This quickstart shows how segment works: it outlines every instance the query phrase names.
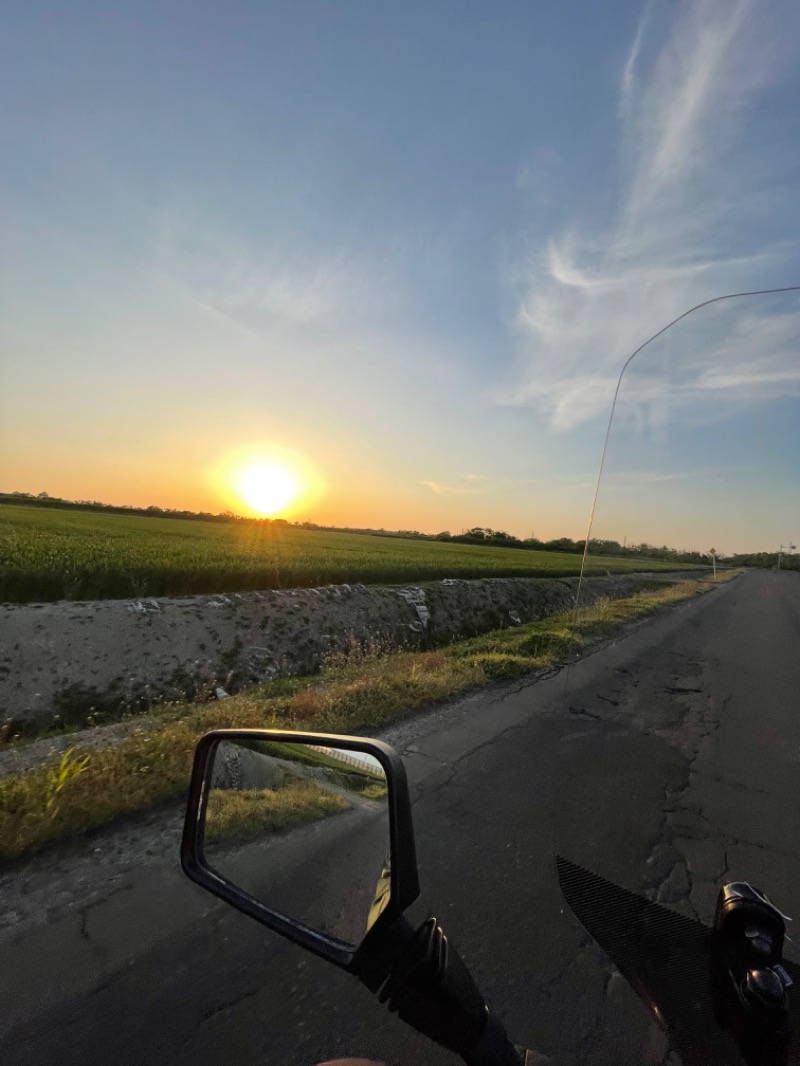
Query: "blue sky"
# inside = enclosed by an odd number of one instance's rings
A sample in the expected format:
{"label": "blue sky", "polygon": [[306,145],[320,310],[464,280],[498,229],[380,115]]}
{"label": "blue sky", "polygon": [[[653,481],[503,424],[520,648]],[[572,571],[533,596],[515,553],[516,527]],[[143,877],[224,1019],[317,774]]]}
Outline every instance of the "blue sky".
{"label": "blue sky", "polygon": [[[132,503],[222,509],[210,474],[229,451],[251,447],[280,448],[313,470],[319,490],[297,517],[390,528],[453,529],[480,523],[522,534],[581,536],[615,377],[630,350],[688,306],[725,291],[800,282],[800,63],[800,9],[796,3],[404,3],[123,3],[11,4],[6,9],[0,71],[3,151],[0,283],[2,364],[2,487]],[[762,385],[771,399],[800,392],[789,308]],[[645,522],[631,518],[633,540],[655,535]],[[740,377],[721,396],[754,392]],[[649,459],[663,476],[664,454]]]}

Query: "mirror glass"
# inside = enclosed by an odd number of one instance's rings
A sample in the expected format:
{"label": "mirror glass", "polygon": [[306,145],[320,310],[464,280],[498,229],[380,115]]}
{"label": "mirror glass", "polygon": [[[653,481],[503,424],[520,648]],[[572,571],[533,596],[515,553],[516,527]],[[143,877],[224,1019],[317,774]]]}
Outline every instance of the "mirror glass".
{"label": "mirror glass", "polygon": [[390,899],[390,838],[387,777],[375,757],[355,750],[324,747],[296,741],[268,741],[256,738],[219,741],[213,753],[208,776],[209,791],[204,826],[205,861],[215,872],[267,906],[312,928],[356,948]]}

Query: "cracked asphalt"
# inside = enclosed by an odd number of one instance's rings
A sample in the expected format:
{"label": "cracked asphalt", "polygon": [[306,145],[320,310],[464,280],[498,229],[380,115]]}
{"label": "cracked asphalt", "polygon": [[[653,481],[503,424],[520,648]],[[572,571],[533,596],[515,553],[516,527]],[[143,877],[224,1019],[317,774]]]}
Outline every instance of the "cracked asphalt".
{"label": "cracked asphalt", "polygon": [[[562,1063],[671,1062],[667,1043],[641,1003],[572,916],[559,894],[552,858],[554,850],[625,886],[708,922],[721,879],[748,879],[763,887],[788,914],[800,914],[800,859],[798,849],[800,734],[800,581],[796,575],[756,571],[634,627],[566,670],[492,689],[406,723],[383,735],[403,754],[411,783],[422,892],[515,1041],[543,1050]],[[293,947],[190,885],[177,870],[178,812],[171,811],[35,858],[0,880],[8,921],[0,920],[0,1060],[7,1066],[49,1063],[202,1064],[243,1062],[310,1064],[348,1054],[431,1065],[456,1061],[397,1022],[354,980]]]}

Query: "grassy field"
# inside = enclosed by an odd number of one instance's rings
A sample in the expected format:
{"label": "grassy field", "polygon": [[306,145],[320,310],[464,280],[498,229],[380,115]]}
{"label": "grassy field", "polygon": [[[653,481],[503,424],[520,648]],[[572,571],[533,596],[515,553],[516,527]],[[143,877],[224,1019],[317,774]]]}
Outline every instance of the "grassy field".
{"label": "grassy field", "polygon": [[[586,642],[713,587],[711,580],[699,579],[640,593],[626,599],[600,602],[583,609],[514,628],[496,631],[434,651],[368,654],[331,660],[319,676],[284,679],[255,687],[226,700],[203,704],[170,704],[141,719],[121,741],[87,751],[72,748],[44,764],[0,778],[0,861],[10,861],[51,841],[110,823],[116,818],[185,797],[196,741],[209,728],[277,728],[367,735],[421,708],[495,681],[522,677],[580,652]],[[737,575],[731,570],[719,578],[726,581]]]}
{"label": "grassy field", "polygon": [[[166,596],[245,591],[270,588],[314,587],[332,583],[395,583],[452,578],[531,576],[560,577],[578,574],[580,556],[358,534],[313,531],[287,527],[226,524],[186,520],[123,516],[2,504],[0,508],[0,601],[14,602]],[[590,561],[591,568],[621,572],[642,569],[642,560],[595,556]],[[675,564],[651,562],[647,569],[675,569]]]}

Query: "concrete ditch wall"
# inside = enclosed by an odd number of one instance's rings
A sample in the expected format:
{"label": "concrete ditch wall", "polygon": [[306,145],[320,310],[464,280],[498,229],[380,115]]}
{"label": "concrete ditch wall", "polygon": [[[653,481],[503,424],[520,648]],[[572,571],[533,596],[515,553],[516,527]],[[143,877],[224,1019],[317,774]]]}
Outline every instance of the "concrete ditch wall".
{"label": "concrete ditch wall", "polygon": [[[447,579],[404,588],[355,585],[157,600],[68,602],[0,606],[0,721],[23,726],[47,726],[55,721],[82,724],[92,709],[102,714],[141,710],[168,698],[212,698],[219,687],[229,693],[252,683],[316,670],[324,656],[353,642],[385,641],[413,647],[437,646],[458,637],[535,620],[574,605],[578,579],[486,579],[474,580]],[[585,580],[582,601],[622,597],[660,581],[700,575],[685,572],[675,574],[592,577]]]}

